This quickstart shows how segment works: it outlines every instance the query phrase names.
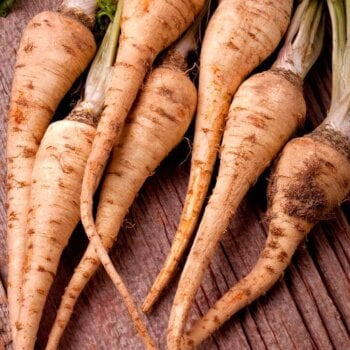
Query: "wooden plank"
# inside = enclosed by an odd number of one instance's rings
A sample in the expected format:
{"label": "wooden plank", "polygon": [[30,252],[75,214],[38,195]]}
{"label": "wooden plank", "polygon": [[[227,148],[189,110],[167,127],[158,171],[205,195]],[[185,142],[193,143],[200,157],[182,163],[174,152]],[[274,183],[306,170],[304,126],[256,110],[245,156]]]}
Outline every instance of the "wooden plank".
{"label": "wooden plank", "polygon": [[[350,204],[345,202],[342,210],[336,210],[330,220],[317,226],[299,249],[284,277],[271,291],[227,322],[213,337],[202,345],[200,349],[333,349],[350,349]],[[158,272],[169,249],[180,215],[186,190],[189,171],[189,146],[184,140],[162,165],[155,175],[148,180],[130,211],[111,256],[136,301],[140,305]],[[231,286],[252,269],[266,238],[266,226],[264,222],[264,214],[266,209],[265,194],[269,171],[262,178],[246,197],[225,235],[205,277],[190,316],[190,322],[201,315]],[[143,348],[120,299],[104,271],[100,269],[89,284],[79,300],[68,328],[61,343],[61,349],[103,349],[107,348],[136,349]],[[59,0],[44,0],[39,2],[21,2],[10,16],[0,20],[0,58],[1,65],[0,86],[1,93],[0,126],[1,157],[0,208],[0,273],[2,280],[6,281],[5,184],[5,162],[6,112],[9,96],[16,50],[24,26],[33,15],[44,9],[55,9]],[[48,300],[38,336],[38,348],[43,349],[63,291],[88,242],[80,226],[73,235],[63,255],[58,274]],[[307,79],[305,86],[308,108],[308,120],[302,133],[319,123],[325,116],[330,100],[331,73],[330,66],[330,47],[328,38],[328,45]],[[165,333],[170,310],[178,279],[179,273],[151,314],[144,319],[152,334],[158,342],[160,349],[165,349]],[[0,284],[0,345],[9,348],[8,318],[4,290]]]}

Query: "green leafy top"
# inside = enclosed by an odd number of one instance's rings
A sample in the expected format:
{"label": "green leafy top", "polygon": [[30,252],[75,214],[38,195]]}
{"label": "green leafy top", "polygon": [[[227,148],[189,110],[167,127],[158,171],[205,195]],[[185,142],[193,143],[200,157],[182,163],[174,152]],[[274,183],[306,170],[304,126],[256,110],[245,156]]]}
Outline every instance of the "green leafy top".
{"label": "green leafy top", "polygon": [[112,71],[116,56],[120,29],[122,11],[124,0],[119,0],[116,12],[112,22],[109,25],[106,32],[99,49],[90,68],[86,81],[84,94],[79,108],[89,108],[94,115],[99,115],[102,109],[105,95],[110,80],[112,75]]}
{"label": "green leafy top", "polygon": [[14,4],[14,0],[0,0],[0,17],[6,17],[8,14],[11,8]]}
{"label": "green leafy top", "polygon": [[112,23],[117,7],[117,0],[97,0],[97,5],[99,9],[96,16],[98,25],[101,30],[105,25],[102,18],[107,17]]}

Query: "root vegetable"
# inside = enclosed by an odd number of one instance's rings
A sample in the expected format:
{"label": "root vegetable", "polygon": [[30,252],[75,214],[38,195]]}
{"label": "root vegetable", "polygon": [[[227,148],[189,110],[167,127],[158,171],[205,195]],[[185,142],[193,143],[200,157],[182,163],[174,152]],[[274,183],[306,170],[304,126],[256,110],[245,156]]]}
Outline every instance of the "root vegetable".
{"label": "root vegetable", "polygon": [[300,5],[291,25],[286,41],[278,59],[270,70],[253,76],[243,83],[238,90],[230,108],[224,133],[220,155],[220,165],[216,184],[208,203],[178,285],[168,325],[168,349],[176,349],[180,346],[187,317],[204,274],[211,260],[216,248],[230,221],[248,190],[251,187],[303,121],[306,113],[306,107],[302,90],[302,81],[321,51],[323,38],[322,3],[316,0],[305,1]]}
{"label": "root vegetable", "polygon": [[276,48],[288,25],[293,1],[288,0],[278,1],[264,1],[221,0],[207,27],[201,50],[198,101],[194,141],[189,182],[183,210],[178,228],[169,254],[143,306],[143,311],[148,312],[172,277],[192,235],[197,223],[206,196],[224,127],[224,121],[227,115],[233,95],[245,77]]}
{"label": "root vegetable", "polygon": [[196,16],[204,5],[205,0],[185,0],[181,1],[173,0],[164,1],[160,0],[144,1],[130,0],[125,3],[122,21],[120,44],[110,88],[106,96],[105,105],[93,144],[92,150],[88,160],[83,180],[81,200],[81,214],[82,222],[86,232],[90,239],[94,236],[93,241],[96,246],[98,254],[103,264],[108,262],[108,257],[98,236],[95,232],[92,210],[93,200],[93,194],[97,186],[104,168],[114,144],[118,141],[124,121],[130,110],[147,72],[158,53],[175,41],[193,21]]}
{"label": "root vegetable", "polygon": [[328,0],[328,5],[330,10],[333,29],[333,75],[332,98],[331,106],[327,117],[319,127],[308,135],[290,141],[284,149],[275,167],[269,189],[269,206],[268,210],[269,226],[267,242],[256,264],[250,273],[229,290],[207,313],[204,317],[196,322],[185,338],[183,349],[190,348],[195,346],[212,333],[231,316],[267,292],[278,280],[282,276],[299,244],[318,221],[326,217],[330,210],[342,202],[350,190],[350,131],[349,126],[350,92],[348,85],[350,80],[350,72],[347,64],[349,52],[348,41],[350,37],[349,15],[350,11],[349,1],[335,1]]}
{"label": "root vegetable", "polygon": [[86,14],[80,11],[78,17],[69,2],[65,1],[66,5],[60,13],[46,11],[37,15],[28,24],[23,34],[17,56],[8,117],[7,158],[7,195],[8,199],[7,210],[7,240],[9,263],[8,295],[10,320],[13,338],[16,332],[15,324],[18,317],[26,241],[26,236],[25,232],[29,205],[31,174],[36,153],[44,133],[59,103],[77,78],[84,70],[95,53],[95,42],[91,31],[78,20],[92,24],[94,15],[95,4]]}
{"label": "root vegetable", "polygon": [[282,276],[299,244],[315,224],[332,208],[340,204],[348,192],[350,187],[349,139],[346,140],[348,149],[337,149],[328,137],[335,137],[339,139],[339,134],[331,134],[325,129],[289,142],[282,154],[274,174],[270,195],[269,214],[270,218],[268,237],[265,247],[252,271],[221,297],[200,320],[195,323],[185,338],[185,344],[184,349],[195,347],[217,329],[229,318],[238,311],[266,293]]}
{"label": "root vegetable", "polygon": [[[189,50],[194,41],[188,36],[180,41],[176,46],[170,49],[160,66],[152,70],[137,98],[130,114],[127,118],[119,143],[114,147],[101,190],[96,220],[96,229],[102,240],[105,249],[110,250],[117,237],[119,230],[130,207],[144,182],[154,171],[159,164],[167,155],[181,140],[194,114],[196,103],[196,89],[185,72],[187,68],[186,59]],[[72,314],[74,305],[85,286],[98,268],[100,261],[91,242],[66,289],[52,330],[49,337],[49,349],[54,349],[58,344],[64,330]]]}
{"label": "root vegetable", "polygon": [[96,122],[102,109],[104,96],[110,72],[115,56],[120,18],[117,17],[108,30],[87,78],[84,97],[77,105],[66,119],[52,124],[46,131],[37,153],[33,168],[28,214],[26,260],[24,264],[25,272],[23,280],[21,305],[19,319],[16,325],[18,330],[14,349],[33,349],[36,336],[44,306],[58,266],[61,254],[72,232],[80,219],[80,198],[82,177],[95,133]]}

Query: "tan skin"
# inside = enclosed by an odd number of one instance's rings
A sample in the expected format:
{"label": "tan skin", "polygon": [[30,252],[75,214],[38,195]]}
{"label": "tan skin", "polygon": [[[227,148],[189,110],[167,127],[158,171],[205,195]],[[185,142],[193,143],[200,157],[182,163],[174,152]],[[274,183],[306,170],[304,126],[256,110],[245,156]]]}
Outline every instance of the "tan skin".
{"label": "tan skin", "polygon": [[287,71],[273,69],[266,72],[255,75],[242,84],[235,97],[229,111],[220,153],[220,165],[215,187],[207,205],[194,242],[182,273],[174,300],[168,327],[168,343],[171,350],[179,346],[190,309],[205,272],[228,224],[248,190],[250,188],[302,122],[306,112],[306,107],[302,92],[302,86],[300,78]]}
{"label": "tan skin", "polygon": [[110,265],[109,259],[95,230],[92,214],[93,194],[100,180],[102,173],[114,144],[118,142],[125,119],[129,112],[145,77],[157,54],[177,39],[191,24],[204,5],[204,0],[186,0],[182,1],[172,0],[165,1],[159,0],[131,0],[126,2],[124,6],[121,27],[121,34],[117,58],[114,67],[114,72],[111,83],[111,87],[106,93],[105,105],[93,144],[92,150],[88,160],[84,176],[81,199],[81,218],[86,232],[95,245],[102,262],[105,266]]}
{"label": "tan skin", "polygon": [[219,4],[207,27],[201,48],[198,101],[194,140],[192,154],[190,177],[183,210],[174,240],[169,254],[143,305],[143,311],[148,312],[172,277],[195,229],[207,192],[223,132],[226,117],[234,94],[246,75],[262,62],[277,46],[288,25],[292,7],[292,1],[288,0],[278,1],[249,1],[223,0]]}
{"label": "tan skin", "polygon": [[[159,164],[182,138],[194,114],[196,103],[196,91],[192,83],[182,69],[169,65],[164,65],[153,70],[147,79],[125,124],[120,141],[114,148],[111,160],[107,168],[99,199],[96,221],[96,228],[106,249],[110,249],[115,241],[125,216],[144,182],[154,171]],[[75,304],[81,292],[100,265],[99,259],[92,244],[90,243],[73,276],[66,289],[52,330],[49,337],[48,350],[56,348],[72,313]]]}
{"label": "tan skin", "polygon": [[[287,144],[276,166],[270,188],[268,214],[270,218],[267,242],[256,264],[250,273],[224,294],[206,314],[203,318],[197,321],[184,339],[183,348],[188,349],[195,347],[222,325],[227,319],[268,291],[275,282],[282,276],[299,244],[311,230],[313,226],[344,199],[350,188],[350,162],[349,141],[336,131],[330,139],[322,129],[304,137],[293,140]],[[333,140],[342,140],[337,145]]]}
{"label": "tan skin", "polygon": [[8,201],[7,208],[8,218],[7,222],[8,236],[9,274],[8,288],[9,310],[13,334],[15,334],[15,323],[18,317],[26,242],[26,225],[29,203],[31,176],[35,156],[44,133],[59,103],[75,81],[84,70],[94,55],[96,48],[95,42],[90,30],[75,19],[60,13],[48,12],[43,12],[32,19],[28,24],[23,34],[17,54],[8,118],[7,157],[7,165]]}

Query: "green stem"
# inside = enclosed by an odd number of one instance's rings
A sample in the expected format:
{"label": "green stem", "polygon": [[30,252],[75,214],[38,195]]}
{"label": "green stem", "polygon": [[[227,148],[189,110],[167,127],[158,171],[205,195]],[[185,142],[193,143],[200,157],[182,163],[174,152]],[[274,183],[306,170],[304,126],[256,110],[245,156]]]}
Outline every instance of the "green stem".
{"label": "green stem", "polygon": [[107,16],[112,23],[114,16],[115,12],[116,14],[117,4],[117,0],[97,0],[97,5],[99,9],[97,15],[97,20],[101,27],[101,25],[102,17]]}
{"label": "green stem", "polygon": [[14,0],[4,0],[0,1],[0,17],[6,17],[10,11],[10,10],[14,4]]}
{"label": "green stem", "polygon": [[303,0],[298,6],[288,30],[284,44],[273,66],[275,68],[281,68],[291,71],[302,79],[304,79],[306,75],[320,54],[323,44],[325,21],[323,6],[323,2],[320,0]]}
{"label": "green stem", "polygon": [[113,65],[115,61],[120,30],[121,18],[124,0],[119,0],[116,13],[114,17],[113,22],[109,25],[100,47],[90,68],[87,78],[83,98],[74,109],[80,111],[82,109],[86,110],[92,118],[93,117],[99,116],[102,110],[106,91],[112,75]]}

